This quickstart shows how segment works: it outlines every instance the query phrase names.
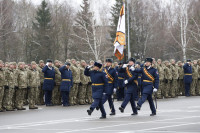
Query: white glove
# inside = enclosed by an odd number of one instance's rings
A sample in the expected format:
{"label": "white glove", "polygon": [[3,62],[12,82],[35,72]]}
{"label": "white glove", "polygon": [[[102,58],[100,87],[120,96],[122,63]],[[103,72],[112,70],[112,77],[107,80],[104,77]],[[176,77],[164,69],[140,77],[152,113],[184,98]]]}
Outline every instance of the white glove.
{"label": "white glove", "polygon": [[46,65],[49,66],[49,62],[47,62]]}
{"label": "white glove", "polygon": [[130,70],[134,71],[136,69],[132,66],[131,65]]}
{"label": "white glove", "polygon": [[125,64],[121,67],[124,68],[125,68],[129,65],[127,64]]}
{"label": "white glove", "polygon": [[117,89],[115,87],[114,89],[114,93],[116,93]]}
{"label": "white glove", "polygon": [[125,85],[128,84],[128,80],[125,80],[124,83]]}
{"label": "white glove", "polygon": [[106,95],[106,93],[103,93],[103,95]]}
{"label": "white glove", "polygon": [[89,69],[93,66],[87,66],[88,70]]}
{"label": "white glove", "polygon": [[157,89],[155,88],[154,87],[153,92],[157,92]]}

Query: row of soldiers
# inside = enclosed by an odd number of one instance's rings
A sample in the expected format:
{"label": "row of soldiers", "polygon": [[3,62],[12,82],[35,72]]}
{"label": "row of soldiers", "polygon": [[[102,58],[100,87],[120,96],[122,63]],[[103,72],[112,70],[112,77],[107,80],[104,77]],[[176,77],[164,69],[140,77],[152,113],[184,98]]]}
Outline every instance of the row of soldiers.
{"label": "row of soldiers", "polygon": [[[9,62],[4,63],[4,62],[0,60],[0,112],[7,111],[14,111],[15,109],[20,110],[25,110],[24,105],[29,105],[29,109],[38,109],[37,105],[45,105],[44,96],[43,86],[44,80],[44,74],[42,70],[45,66],[44,60],[40,60],[38,65],[34,60],[30,65],[27,65],[23,62],[16,63],[16,62]],[[84,75],[84,70],[87,65],[85,61],[81,60],[82,61],[77,63],[75,59],[69,60],[68,58],[67,62],[71,62],[70,69],[72,71],[73,81],[73,85],[70,90],[69,99],[69,105],[75,105],[79,104],[81,105],[88,104],[92,104],[92,91],[91,82],[90,78]],[[56,60],[54,62],[55,77],[55,81],[51,99],[53,105],[62,105],[60,89],[61,79],[61,73],[58,69],[65,64],[60,61]],[[90,65],[94,65],[94,61],[90,61]]]}
{"label": "row of soldiers", "polygon": [[[154,58],[153,65],[153,67],[157,69],[159,74],[159,89],[157,93],[158,98],[169,98],[169,97],[173,98],[179,96],[185,96],[184,77],[184,71],[183,66],[185,63],[180,61],[176,62],[173,58],[169,61],[163,61],[159,59],[156,62]],[[194,60],[191,62],[192,70],[192,82],[190,88],[190,95],[193,96],[199,96],[200,94],[200,59],[198,60]]]}

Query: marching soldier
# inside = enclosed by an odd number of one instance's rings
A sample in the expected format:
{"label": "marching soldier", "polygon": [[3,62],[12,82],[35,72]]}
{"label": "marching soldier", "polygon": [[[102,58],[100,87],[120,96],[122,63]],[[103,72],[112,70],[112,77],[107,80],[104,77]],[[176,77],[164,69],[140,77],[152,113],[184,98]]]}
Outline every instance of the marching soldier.
{"label": "marching soldier", "polygon": [[184,73],[184,78],[185,92],[186,97],[189,97],[190,95],[190,86],[192,82],[192,68],[191,63],[192,65],[191,60],[187,60],[187,64],[186,62],[184,66],[183,65]]}
{"label": "marching soldier", "polygon": [[42,70],[42,71],[44,74],[44,80],[43,89],[45,92],[45,102],[46,106],[53,106],[52,101],[52,91],[54,87],[55,83],[55,70],[53,66],[52,68],[52,60],[49,59],[45,62],[47,62],[46,65]]}
{"label": "marching soldier", "polygon": [[118,74],[117,73],[118,79],[118,84],[117,95],[117,99],[118,101],[122,101],[124,97],[124,86],[123,85],[125,74],[119,71],[121,69],[122,65],[122,63],[119,63],[117,67],[115,68]]}
{"label": "marching soldier", "polygon": [[73,84],[72,73],[70,69],[70,64],[71,63],[67,62],[63,65],[65,66],[60,67],[59,70],[61,74],[61,78],[62,78],[60,89],[62,97],[63,105],[63,107],[65,107],[69,106],[69,93],[71,88]]}
{"label": "marching soldier", "polygon": [[37,65],[35,61],[33,61],[32,60],[30,69],[27,74],[28,76],[27,75],[28,79],[28,97],[29,105],[29,109],[38,109],[38,107],[36,107],[36,101],[38,89],[38,86],[40,86],[39,72],[38,72],[36,68],[37,68]]}
{"label": "marching soldier", "polygon": [[159,59],[157,61],[157,68],[159,75],[159,89],[157,93],[157,97],[158,99],[162,99],[162,98],[164,94],[164,67],[162,65],[162,61],[163,60]]}
{"label": "marching soldier", "polygon": [[197,60],[194,60],[192,66],[192,80],[190,92],[191,96],[196,96],[197,89],[198,75],[198,69]]}
{"label": "marching soldier", "polygon": [[60,66],[60,62],[57,60],[54,61],[55,76],[55,84],[54,88],[52,92],[52,104],[57,105],[61,105],[61,99],[60,88],[61,78],[61,74],[59,70]]}
{"label": "marching soldier", "polygon": [[152,116],[156,115],[156,110],[153,102],[152,95],[153,92],[157,92],[157,90],[159,86],[159,77],[157,69],[156,69],[151,66],[152,64],[153,59],[151,58],[146,58],[145,61],[145,66],[142,68],[135,71],[141,73],[142,73],[142,80],[143,78],[142,85],[143,89],[142,96],[139,100],[137,104],[137,108],[139,111],[143,103],[147,100],[148,100],[152,113],[152,114],[149,115]]}
{"label": "marching soldier", "polygon": [[103,68],[103,70],[106,74],[106,75],[108,78],[108,86],[105,91],[105,96],[104,94],[102,99],[103,105],[108,99],[109,106],[111,110],[110,116],[111,115],[115,115],[115,110],[114,105],[112,99],[113,92],[116,93],[118,85],[118,79],[116,70],[113,68],[112,67],[112,61],[113,63],[112,59],[106,59],[106,66],[107,67]]}
{"label": "marching soldier", "polygon": [[25,65],[25,63],[21,62],[18,63],[18,68],[15,75],[16,75],[16,84],[15,88],[16,92],[16,96],[15,105],[17,110],[25,110],[27,109],[23,107],[24,101],[24,97],[25,89],[27,89],[28,85],[27,87],[28,83],[27,76],[27,72],[24,67]]}
{"label": "marching soldier", "polygon": [[165,79],[165,83],[164,96],[165,98],[169,98],[170,97],[169,94],[171,88],[172,74],[172,70],[171,72],[169,61],[165,61],[164,75]]}
{"label": "marching soldier", "polygon": [[179,75],[178,84],[178,90],[177,95],[180,95],[178,96],[183,95],[181,96],[185,95],[185,92],[183,84],[184,85],[183,79],[184,75],[183,65],[181,61],[179,61],[177,62],[178,66],[178,71]]}
{"label": "marching soldier", "polygon": [[173,58],[171,61],[171,66],[170,66],[172,73],[172,82],[170,92],[171,97],[174,98],[176,97],[176,95],[178,88],[177,90],[178,84],[178,77],[179,77],[178,73],[178,69],[175,63],[175,61]]}
{"label": "marching soldier", "polygon": [[3,112],[4,111],[3,106],[4,91],[6,89],[4,88],[5,82],[5,70],[3,68],[3,62],[4,61],[0,60],[0,112]]}
{"label": "marching soldier", "polygon": [[13,102],[14,91],[15,85],[15,81],[14,68],[14,64],[12,61],[10,64],[9,62],[9,67],[5,72],[5,91],[4,95],[5,95],[3,102],[3,106],[6,110],[7,111],[14,111],[13,106],[14,103]]}
{"label": "marching soldier", "polygon": [[44,76],[44,72],[43,74],[42,70],[44,66],[45,65],[43,60],[40,60],[39,62],[39,66],[37,67],[38,73],[39,71],[40,87],[39,85],[37,93],[37,97],[36,101],[37,105],[44,105],[45,104],[44,101],[44,93],[43,88]]}
{"label": "marching soldier", "polygon": [[104,92],[107,88],[108,84],[108,80],[104,72],[101,72],[100,69],[102,66],[102,64],[96,62],[95,61],[94,66],[92,71],[90,71],[90,67],[89,66],[85,69],[84,73],[86,76],[90,76],[91,77],[92,85],[92,97],[94,100],[95,101],[91,104],[90,109],[87,110],[88,115],[91,115],[93,111],[96,107],[99,107],[102,114],[100,118],[101,119],[105,119],[106,117],[106,113],[103,105],[102,98]]}
{"label": "marching soldier", "polygon": [[87,64],[86,63],[84,60],[81,60],[80,72],[80,76],[81,84],[78,95],[79,103],[81,105],[87,104],[85,103],[86,99],[86,91],[88,83],[88,77],[84,75],[84,71]]}
{"label": "marching soldier", "polygon": [[135,99],[135,95],[137,95],[137,89],[138,89],[137,87],[138,83],[137,78],[138,80],[138,75],[135,71],[134,73],[135,67],[135,60],[134,58],[130,58],[129,60],[128,67],[127,64],[124,64],[120,70],[118,71],[121,72],[125,73],[125,79],[124,84],[127,88],[126,89],[126,94],[123,102],[119,108],[119,110],[123,113],[126,106],[127,106],[128,102],[132,103],[131,104],[132,110],[133,111],[132,115],[137,115],[138,113],[136,108]]}

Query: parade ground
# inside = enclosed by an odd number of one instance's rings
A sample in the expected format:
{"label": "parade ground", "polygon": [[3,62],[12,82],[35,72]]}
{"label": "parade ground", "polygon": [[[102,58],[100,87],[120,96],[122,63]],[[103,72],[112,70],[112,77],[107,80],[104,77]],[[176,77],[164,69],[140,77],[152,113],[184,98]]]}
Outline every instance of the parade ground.
{"label": "parade ground", "polygon": [[131,116],[132,111],[129,103],[123,114],[117,109],[121,106],[121,102],[115,102],[116,116],[109,116],[110,111],[109,107],[106,102],[105,107],[107,114],[107,119],[99,119],[100,115],[100,111],[95,110],[91,116],[87,115],[86,111],[89,107],[89,105],[67,107],[57,106],[49,107],[43,106],[39,106],[39,110],[28,110],[28,106],[26,111],[22,111],[6,112],[0,113],[0,133],[103,133],[101,132],[110,133],[200,133],[200,96],[196,96],[192,97],[182,97],[170,99],[166,99],[158,100],[158,104],[157,115],[153,117],[149,116],[151,112],[149,108],[148,102],[145,103],[137,116]]}

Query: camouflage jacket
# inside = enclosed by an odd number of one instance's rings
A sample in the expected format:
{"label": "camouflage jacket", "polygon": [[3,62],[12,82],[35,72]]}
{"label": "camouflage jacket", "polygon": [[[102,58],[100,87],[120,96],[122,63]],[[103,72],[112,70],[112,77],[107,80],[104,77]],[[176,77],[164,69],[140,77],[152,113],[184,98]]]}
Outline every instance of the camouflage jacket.
{"label": "camouflage jacket", "polygon": [[27,74],[27,70],[23,69],[17,69],[15,74],[16,78],[16,86],[18,86],[20,88],[27,88],[28,83]]}
{"label": "camouflage jacket", "polygon": [[37,70],[31,69],[27,71],[28,85],[28,86],[32,87],[36,87],[40,86],[40,81],[39,72]]}

